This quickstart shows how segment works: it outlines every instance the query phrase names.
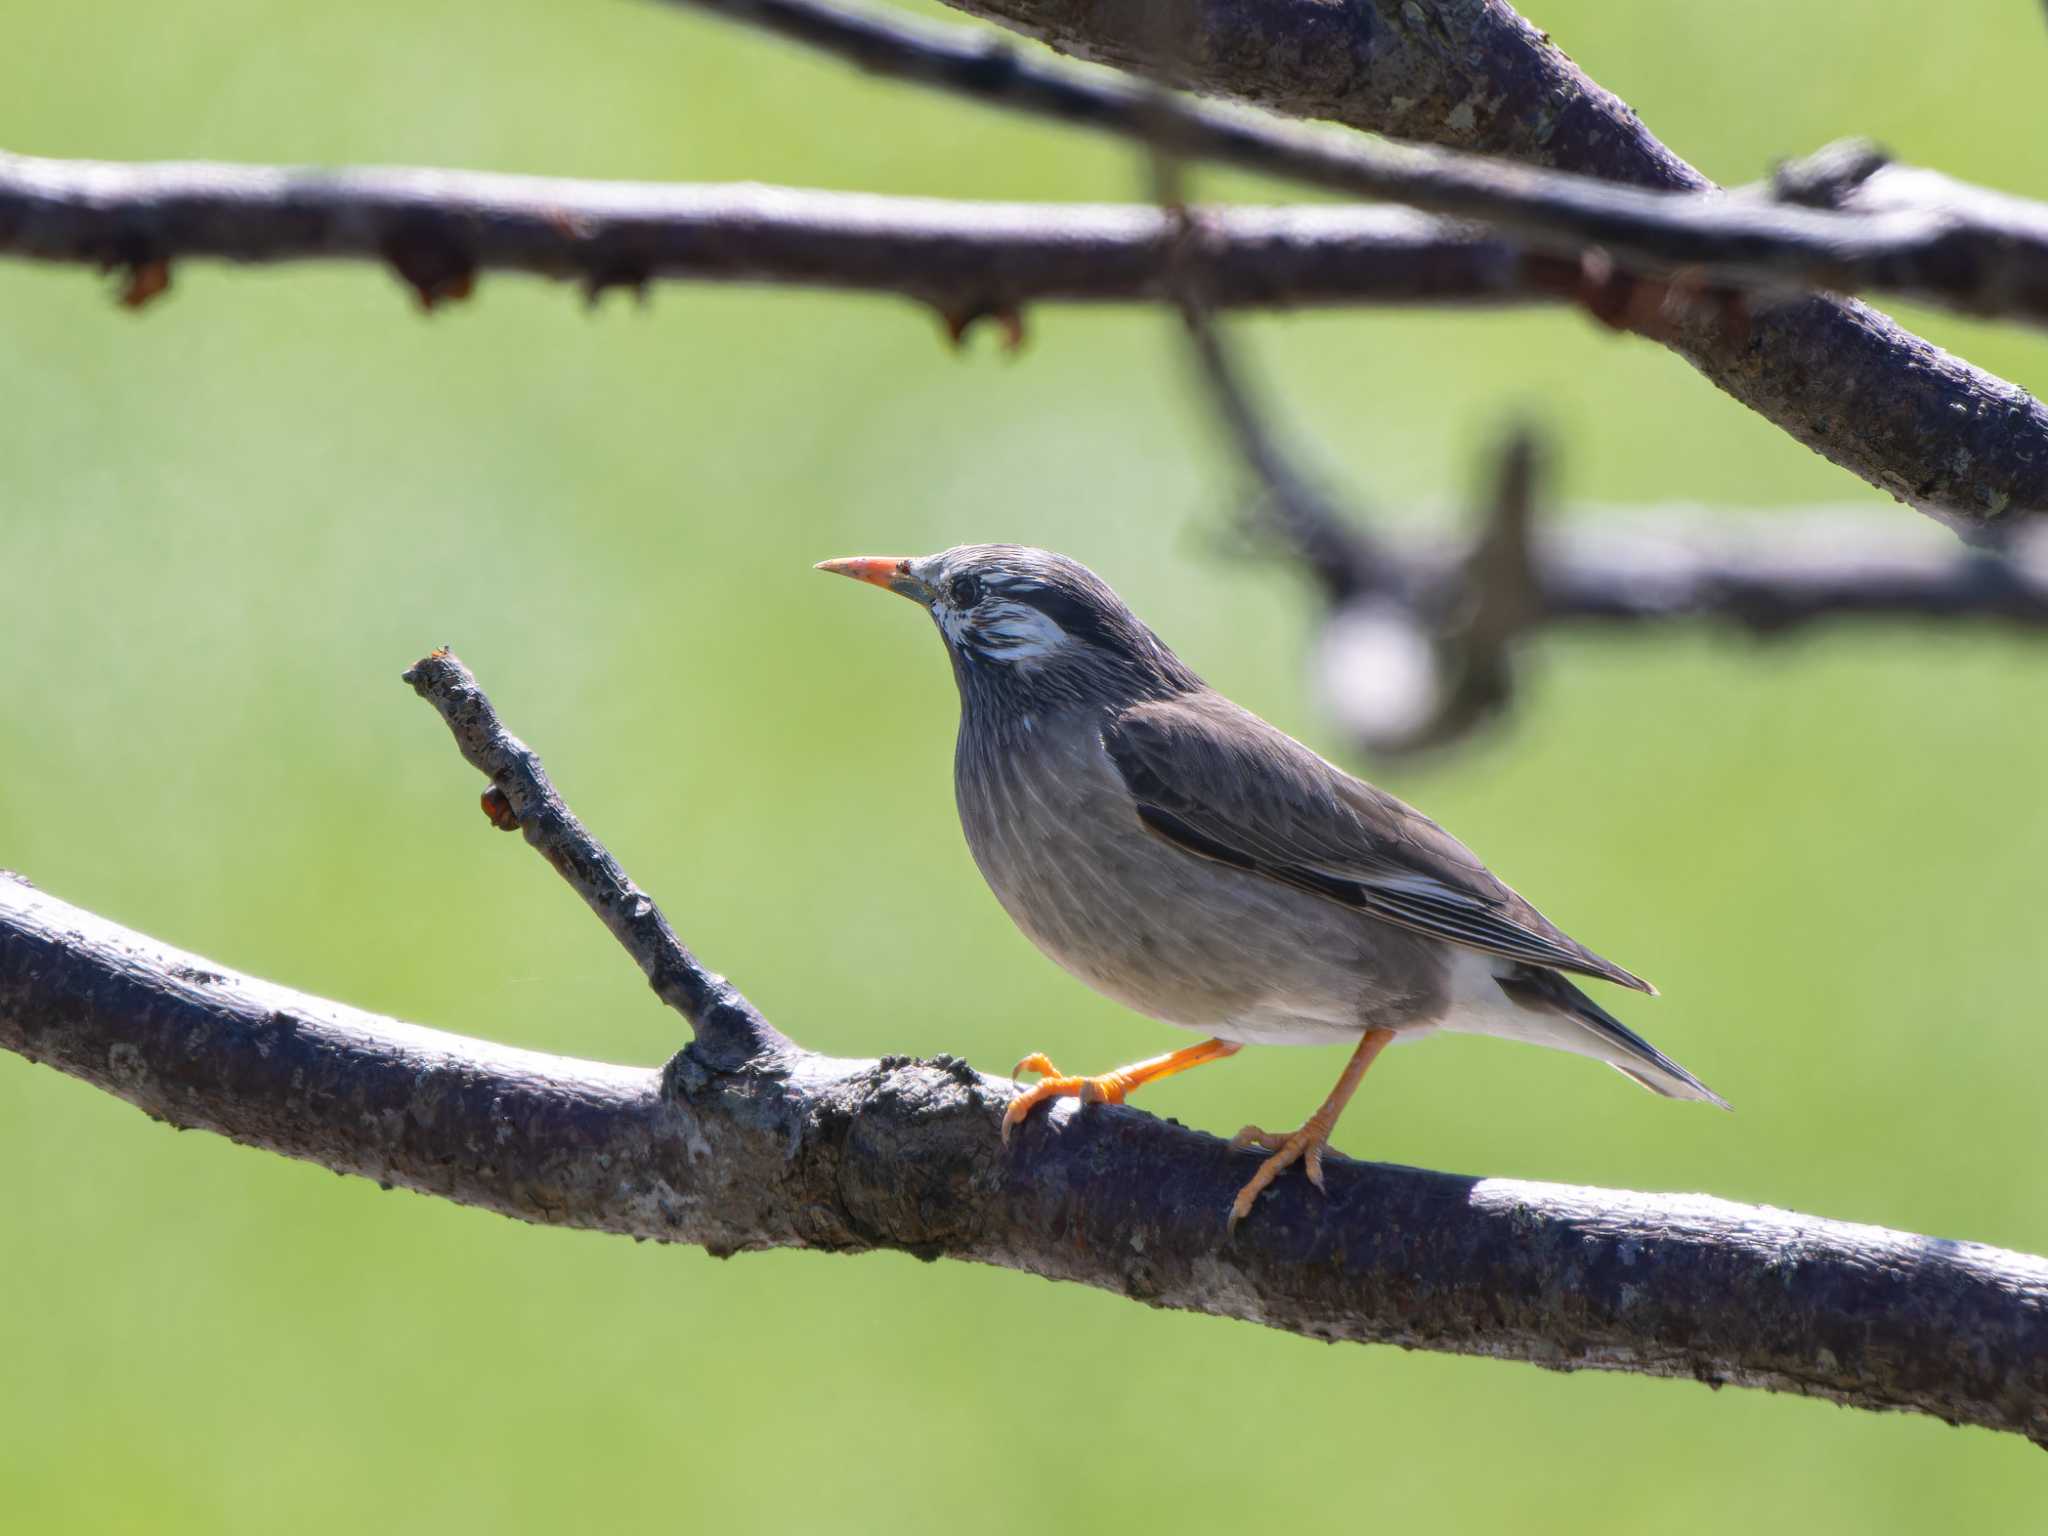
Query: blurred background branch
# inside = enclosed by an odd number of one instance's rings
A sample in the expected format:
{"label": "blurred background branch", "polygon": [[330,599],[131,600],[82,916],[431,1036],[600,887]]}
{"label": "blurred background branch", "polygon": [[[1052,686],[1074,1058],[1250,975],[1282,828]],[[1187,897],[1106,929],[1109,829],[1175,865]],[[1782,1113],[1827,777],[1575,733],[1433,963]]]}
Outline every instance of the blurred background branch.
{"label": "blurred background branch", "polygon": [[1385,758],[1444,747],[1493,720],[1514,701],[1515,653],[1532,633],[1550,627],[1676,624],[1708,626],[1770,640],[1840,621],[1995,625],[2033,633],[2048,631],[2048,536],[2029,528],[2001,548],[1971,550],[1906,530],[1875,529],[1865,518],[1814,511],[1741,518],[1696,507],[1589,513],[1553,528],[1539,528],[1541,454],[1532,434],[1517,430],[1500,450],[1471,536],[1376,532],[1330,499],[1317,475],[1301,466],[1202,307],[1185,310],[1198,377],[1253,487],[1238,522],[1254,548],[1277,549],[1310,575],[1327,605],[1317,656],[1317,685],[1332,712],[1362,750]]}
{"label": "blurred background branch", "polygon": [[[1422,534],[1388,540],[1339,507],[1291,450],[1211,317],[1214,283],[1208,211],[1189,207],[1185,123],[1162,88],[1143,99],[1149,191],[1177,232],[1170,284],[1187,329],[1197,377],[1253,488],[1238,525],[1253,544],[1281,550],[1315,580],[1328,606],[1317,648],[1317,679],[1324,701],[1360,750],[1383,759],[1441,749],[1496,719],[1513,700],[1516,650],[1531,631],[1577,621],[1708,623],[1770,638],[1839,618],[1997,622],[2028,630],[2048,629],[2048,534],[2028,523],[1977,553],[1809,516],[1789,529],[1779,513],[1768,532],[1700,514],[1651,516],[1630,529],[1580,523],[1576,539],[1535,544],[1541,455],[1533,433],[1517,428],[1500,449],[1474,533],[1463,542]],[[1780,166],[1773,189],[1788,202],[1833,206],[1869,186],[1886,162],[1872,147],[1845,141],[1806,160]],[[1164,26],[1157,48],[1163,58],[1179,45]]]}

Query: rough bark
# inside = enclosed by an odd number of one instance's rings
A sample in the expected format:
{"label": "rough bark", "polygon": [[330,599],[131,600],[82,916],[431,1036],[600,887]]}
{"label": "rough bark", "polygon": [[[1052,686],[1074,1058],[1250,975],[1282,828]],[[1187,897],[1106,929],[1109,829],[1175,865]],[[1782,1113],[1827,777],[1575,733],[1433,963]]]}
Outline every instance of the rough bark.
{"label": "rough bark", "polygon": [[1326,119],[1371,132],[1651,187],[1692,191],[1709,185],[1706,178],[1654,138],[1627,104],[1592,81],[1538,28],[1499,0],[1163,0],[945,0],[954,8],[1001,24],[1071,56],[1157,79],[1177,87],[1244,101],[1293,117]]}
{"label": "rough bark", "polygon": [[1223,1216],[1254,1155],[1127,1107],[1064,1105],[1001,1147],[997,1121],[1014,1087],[953,1060],[834,1061],[786,1046],[722,1068],[690,1046],[660,1072],[545,1056],[400,1023],[238,974],[0,877],[0,1045],[97,1086],[172,1124],[533,1222],[696,1244],[721,1254],[757,1248],[885,1249],[992,1264],[1305,1335],[1790,1391],[1869,1409],[1902,1409],[2048,1440],[2048,1262],[2021,1254],[1714,1200],[1467,1177],[1331,1158],[1325,1196],[1285,1179],[1227,1242]]}
{"label": "rough bark", "polygon": [[[1650,134],[1630,108],[1591,80],[1537,28],[1499,0],[1195,0],[1166,7],[1162,0],[946,0],[956,8],[1002,24],[1071,55],[1153,76],[1178,86],[1399,138],[1493,155],[1651,188],[1697,192],[1712,184]],[[2021,388],[1975,368],[1854,300],[1813,297],[1763,314],[1739,331],[1704,316],[1653,333],[1722,389],[1840,467],[1966,532],[2048,508],[2048,411]]]}

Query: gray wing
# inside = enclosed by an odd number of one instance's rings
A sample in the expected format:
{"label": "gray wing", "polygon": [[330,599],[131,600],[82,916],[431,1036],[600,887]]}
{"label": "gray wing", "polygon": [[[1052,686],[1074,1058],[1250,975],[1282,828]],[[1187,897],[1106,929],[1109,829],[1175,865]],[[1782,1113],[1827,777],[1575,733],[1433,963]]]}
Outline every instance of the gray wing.
{"label": "gray wing", "polygon": [[1454,837],[1403,802],[1341,771],[1283,733],[1213,692],[1134,706],[1112,717],[1103,728],[1103,743],[1136,803],[1137,814],[1151,832],[1189,852],[1315,893],[1391,924],[1503,958],[1597,977],[1649,993],[1655,988],[1571,939],[1493,874]]}

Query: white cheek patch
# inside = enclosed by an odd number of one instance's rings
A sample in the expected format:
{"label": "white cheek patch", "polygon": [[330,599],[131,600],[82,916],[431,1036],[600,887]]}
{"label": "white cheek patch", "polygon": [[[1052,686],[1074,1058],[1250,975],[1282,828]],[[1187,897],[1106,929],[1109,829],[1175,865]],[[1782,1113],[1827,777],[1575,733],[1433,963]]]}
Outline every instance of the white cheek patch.
{"label": "white cheek patch", "polygon": [[1012,664],[1037,663],[1074,643],[1072,637],[1046,614],[1031,605],[987,597],[975,608],[964,614],[938,604],[934,609],[935,616],[950,642],[984,659]]}

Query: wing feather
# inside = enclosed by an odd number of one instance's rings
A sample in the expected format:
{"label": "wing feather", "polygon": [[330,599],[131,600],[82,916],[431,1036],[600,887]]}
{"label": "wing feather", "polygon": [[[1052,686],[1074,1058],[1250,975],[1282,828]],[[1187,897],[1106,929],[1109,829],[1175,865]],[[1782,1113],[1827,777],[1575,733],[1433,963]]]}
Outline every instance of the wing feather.
{"label": "wing feather", "polygon": [[1135,705],[1110,719],[1102,739],[1148,830],[1191,853],[1312,892],[1386,922],[1502,958],[1588,975],[1650,993],[1650,984],[1577,943],[1489,871],[1463,844],[1407,804],[1344,772],[1283,733],[1212,692]]}

